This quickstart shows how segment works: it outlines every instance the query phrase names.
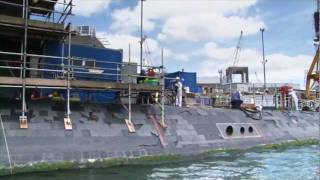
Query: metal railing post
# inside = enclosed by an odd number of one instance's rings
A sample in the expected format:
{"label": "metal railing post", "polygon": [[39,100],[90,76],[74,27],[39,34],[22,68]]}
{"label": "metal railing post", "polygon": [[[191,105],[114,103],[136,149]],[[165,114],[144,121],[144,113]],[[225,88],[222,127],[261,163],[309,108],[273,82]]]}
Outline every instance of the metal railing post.
{"label": "metal railing post", "polygon": [[129,97],[128,102],[129,100],[128,104],[129,102],[128,106],[130,107],[128,107],[129,111],[129,121],[131,124],[131,71],[130,73],[131,69],[131,46],[129,43],[129,70],[128,72],[129,76],[128,91],[128,99]]}
{"label": "metal railing post", "polygon": [[[61,69],[62,77],[65,77],[64,73],[65,69],[64,71],[65,66],[64,61],[65,57],[64,59],[65,55],[65,51],[64,53],[65,49],[65,38],[63,38],[61,52],[61,65],[60,63]],[[59,73],[58,71],[58,76],[60,76]]]}
{"label": "metal railing post", "polygon": [[165,119],[164,108],[165,108],[164,105],[164,101],[165,85],[164,70],[164,52],[162,47],[161,60],[161,74],[162,78],[161,76],[162,86],[161,101],[161,119],[162,125],[165,125],[165,122],[164,117]]}
{"label": "metal railing post", "polygon": [[69,28],[68,32],[69,30],[68,39],[68,60],[67,77],[67,117],[70,121],[70,113],[71,115],[70,108],[70,72],[71,68],[70,70],[71,62],[71,32],[70,27],[71,29],[71,24],[70,24]]}
{"label": "metal railing post", "polygon": [[117,82],[119,82],[119,80],[121,77],[119,79],[119,76],[120,72],[119,74],[120,69],[118,63],[117,65],[116,72],[117,76],[116,74]]}
{"label": "metal railing post", "polygon": [[72,123],[70,117],[71,113],[70,108],[70,80],[71,62],[71,28],[71,24],[69,24],[68,28],[68,59],[67,76],[66,80],[67,98],[67,102],[66,107],[67,105],[67,111],[65,119],[64,117],[64,121],[65,129],[68,130],[72,130]]}
{"label": "metal railing post", "polygon": [[23,15],[24,21],[24,36],[22,42],[22,54],[23,58],[21,59],[23,60],[22,65],[22,73],[21,77],[22,85],[22,93],[21,97],[22,103],[22,114],[20,118],[19,117],[20,127],[23,128],[27,128],[27,123],[26,110],[27,112],[26,103],[26,70],[27,52],[27,43],[28,25],[28,2],[29,1],[25,0],[23,2],[23,7],[24,11]]}

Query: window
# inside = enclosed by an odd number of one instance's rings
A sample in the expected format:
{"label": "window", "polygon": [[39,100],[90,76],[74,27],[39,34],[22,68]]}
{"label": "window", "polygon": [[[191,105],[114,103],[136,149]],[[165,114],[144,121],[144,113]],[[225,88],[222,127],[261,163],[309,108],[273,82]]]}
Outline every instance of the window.
{"label": "window", "polygon": [[83,58],[73,57],[73,66],[80,66],[90,68],[95,68],[96,65],[96,61],[93,59],[87,59]]}
{"label": "window", "polygon": [[73,65],[76,66],[84,66],[83,61],[83,60],[76,59],[73,61]]}
{"label": "window", "polygon": [[91,61],[85,61],[85,66],[91,68],[95,68],[95,61],[89,60]]}

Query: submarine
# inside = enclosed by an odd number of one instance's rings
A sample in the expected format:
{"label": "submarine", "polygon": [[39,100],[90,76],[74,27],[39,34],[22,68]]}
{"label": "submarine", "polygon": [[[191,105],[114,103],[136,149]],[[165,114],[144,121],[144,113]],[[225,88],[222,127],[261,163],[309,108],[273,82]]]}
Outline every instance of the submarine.
{"label": "submarine", "polygon": [[[130,132],[124,120],[128,114],[121,105],[85,105],[77,110],[72,111],[72,130],[65,130],[63,121],[64,113],[60,111],[54,111],[48,102],[29,104],[30,120],[28,130],[20,129],[18,118],[19,114],[15,113],[13,104],[1,108],[1,112],[8,111],[6,115],[1,114],[6,133],[7,145],[10,149],[11,166],[8,160],[8,155],[5,150],[6,145],[2,142],[0,154],[1,164],[0,168],[1,175],[8,175],[10,171],[14,173],[89,167],[107,167],[113,165],[117,165],[141,163],[160,163],[163,158],[168,162],[182,156],[189,156],[217,150],[244,149],[272,144],[279,144],[297,142],[309,142],[314,143],[319,141],[319,112],[286,112],[267,110],[262,112],[262,120],[254,120],[240,110],[203,107],[183,107],[165,106],[165,128],[157,120],[161,115],[161,109],[156,105],[132,105],[132,121],[135,127],[135,133]],[[90,112],[95,112],[95,120],[90,119]]]}
{"label": "submarine", "polygon": [[[318,112],[278,110],[274,109],[263,109],[259,112],[240,109],[218,108],[207,106],[191,106],[177,107],[164,102],[165,80],[163,64],[154,68],[159,70],[158,77],[146,75],[143,83],[137,82],[141,76],[131,72],[130,60],[125,73],[121,72],[123,65],[123,50],[105,48],[94,36],[95,32],[88,27],[74,27],[66,21],[72,14],[72,0],[61,2],[56,0],[28,1],[20,1],[2,0],[0,4],[0,38],[4,43],[0,44],[0,156],[0,177],[18,173],[116,166],[124,165],[165,163],[177,161],[190,157],[203,156],[207,154],[231,150],[246,150],[258,147],[265,148],[274,148],[293,145],[318,144],[320,139],[319,132],[320,118]],[[134,99],[139,95],[158,94],[159,103],[135,103]],[[62,3],[65,7],[60,15],[52,16],[58,3]],[[121,101],[121,97],[125,97],[125,101]]]}

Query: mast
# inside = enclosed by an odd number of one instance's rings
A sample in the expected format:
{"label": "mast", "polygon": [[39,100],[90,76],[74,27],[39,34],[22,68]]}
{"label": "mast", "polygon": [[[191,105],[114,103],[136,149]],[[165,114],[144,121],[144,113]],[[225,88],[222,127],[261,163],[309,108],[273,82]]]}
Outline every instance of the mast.
{"label": "mast", "polygon": [[143,33],[143,2],[146,0],[140,0],[141,4],[141,17],[140,22],[141,20],[140,24],[141,22],[140,29],[140,72],[142,72],[142,68],[143,64],[142,66],[143,58],[143,52],[142,54],[143,50],[143,40],[144,42]]}
{"label": "mast", "polygon": [[259,30],[261,31],[262,45],[263,60],[262,62],[263,66],[264,82],[264,87],[263,85],[264,89],[264,93],[266,90],[266,62],[265,57],[264,42],[264,30],[266,29],[262,28]]}

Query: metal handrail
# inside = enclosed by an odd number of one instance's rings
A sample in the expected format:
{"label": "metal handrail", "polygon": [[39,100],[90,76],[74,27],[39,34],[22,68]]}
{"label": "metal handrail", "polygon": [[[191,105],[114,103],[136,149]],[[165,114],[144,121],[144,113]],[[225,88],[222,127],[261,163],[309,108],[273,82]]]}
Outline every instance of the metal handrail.
{"label": "metal handrail", "polygon": [[[26,56],[29,57],[37,57],[41,58],[56,59],[61,59],[68,60],[69,58],[67,57],[55,56],[45,55],[37,54],[33,54],[27,53]],[[97,63],[109,64],[126,65],[127,65],[127,62],[115,62],[109,61],[93,60]],[[12,55],[23,56],[23,53],[13,52],[1,51],[0,49],[0,54]],[[154,66],[142,65],[142,67],[149,68],[153,68],[158,69],[162,67],[160,66]],[[69,59],[74,60],[84,60],[87,58],[73,57],[72,57]],[[135,67],[141,65],[135,64],[130,64],[130,66]]]}
{"label": "metal handrail", "polygon": [[[23,5],[21,4],[8,2],[0,0],[0,4],[5,4],[14,6],[23,7]],[[42,1],[55,3],[56,4],[64,5],[68,5],[69,2],[66,3],[57,1],[47,0],[42,0]],[[72,4],[72,6],[76,6],[74,5]]]}
{"label": "metal handrail", "polygon": [[13,171],[12,169],[12,165],[10,153],[9,148],[7,142],[7,140],[5,130],[3,123],[1,113],[0,116],[0,121],[3,132],[4,139],[7,153],[8,160],[10,169],[10,170],[11,175]]}
{"label": "metal handrail", "polygon": [[[21,70],[25,69],[27,71],[37,71],[41,72],[62,73],[66,71],[66,69],[70,68],[71,69],[71,73],[76,74],[84,74],[91,75],[95,73],[90,72],[86,72],[92,69],[107,71],[109,71],[108,73],[106,72],[99,73],[96,75],[101,76],[113,76],[124,77],[122,76],[140,77],[154,79],[159,79],[163,78],[172,80],[176,78],[162,77],[161,76],[160,71],[157,76],[153,76],[134,74],[127,74],[119,73],[120,69],[119,67],[115,68],[100,67],[106,64],[117,64],[121,66],[126,65],[132,67],[136,65],[128,64],[124,62],[116,63],[118,62],[98,61],[94,61],[100,63],[100,66],[90,67],[86,67],[74,65],[68,65],[66,64],[66,60],[62,60],[63,65],[60,64],[44,63],[39,62],[38,65],[45,66],[49,66],[53,68],[34,68],[28,67],[24,68],[20,66],[12,66],[6,65],[0,66],[0,69],[4,69]],[[31,56],[49,58],[63,58],[65,57],[51,56],[43,55],[27,54],[27,56]],[[1,60],[0,61],[1,62],[7,63],[14,62],[23,63],[19,61]],[[20,53],[10,53],[13,55],[20,55]],[[4,52],[0,51],[0,54],[4,54],[9,52]],[[71,58],[71,60],[80,59],[78,58]],[[26,62],[26,64],[31,64],[31,62]],[[155,68],[160,68],[158,67],[152,67]]]}
{"label": "metal handrail", "polygon": [[[72,0],[71,0],[67,2],[62,2],[50,0],[43,0],[41,1],[54,3],[54,7],[52,10],[47,8],[45,8],[29,5],[26,8],[25,6],[22,2],[22,4],[10,2],[5,2],[7,1],[0,0],[0,4],[24,8],[38,10],[43,11],[49,13],[49,15],[39,15],[36,13],[30,14],[33,16],[38,16],[46,18],[45,22],[46,21],[49,20],[51,16],[51,14],[60,14],[60,16],[59,18],[54,18],[53,21],[54,24],[55,20],[56,19],[57,19],[57,22],[55,23],[59,23],[63,24],[66,19],[69,15],[73,16],[75,14],[72,14],[72,8],[76,5],[72,4]],[[59,5],[65,7],[60,11],[56,10],[57,8],[56,9],[57,4],[59,7]],[[31,17],[30,18],[31,20]]]}

